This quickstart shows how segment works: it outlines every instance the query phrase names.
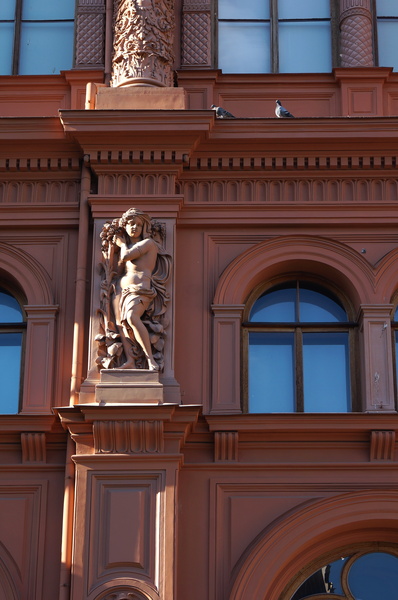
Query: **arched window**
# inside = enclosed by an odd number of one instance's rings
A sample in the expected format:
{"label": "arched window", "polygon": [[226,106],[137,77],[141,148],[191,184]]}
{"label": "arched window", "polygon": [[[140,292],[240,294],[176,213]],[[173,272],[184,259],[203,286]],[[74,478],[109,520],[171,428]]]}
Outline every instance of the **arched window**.
{"label": "arched window", "polygon": [[24,320],[24,313],[19,302],[14,295],[4,288],[0,288],[0,373],[1,383],[0,406],[0,414],[13,414],[17,413],[19,409],[21,388],[22,358],[23,341],[26,324]]}
{"label": "arched window", "polygon": [[354,384],[354,370],[350,365],[350,347],[353,342],[354,324],[349,321],[346,311],[340,301],[329,291],[309,282],[295,281],[276,286],[263,293],[252,305],[248,319],[244,324],[244,335],[248,350],[248,371],[247,375],[248,393],[247,411],[254,413],[303,412],[325,413],[330,412],[347,412],[351,410]]}
{"label": "arched window", "polygon": [[398,581],[398,559],[397,552],[392,549],[386,548],[387,551],[375,551],[363,550],[346,554],[331,561],[315,571],[305,580],[288,600],[326,600],[330,598],[338,598],[342,600],[374,600],[378,598],[385,600],[392,600],[397,597]]}
{"label": "arched window", "polygon": [[332,68],[331,0],[254,0],[249,3],[238,0],[218,0],[218,66],[224,73],[317,72],[330,72]]}

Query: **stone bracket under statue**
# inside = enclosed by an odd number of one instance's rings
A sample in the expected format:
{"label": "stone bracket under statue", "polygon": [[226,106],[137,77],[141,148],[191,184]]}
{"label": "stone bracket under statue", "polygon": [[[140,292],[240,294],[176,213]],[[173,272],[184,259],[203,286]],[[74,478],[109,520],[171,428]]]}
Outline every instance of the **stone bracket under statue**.
{"label": "stone bracket under statue", "polygon": [[155,371],[151,371],[144,369],[105,369],[100,372],[101,380],[96,386],[95,396],[97,401],[100,405],[111,404],[163,404],[163,385],[159,380],[159,373]]}

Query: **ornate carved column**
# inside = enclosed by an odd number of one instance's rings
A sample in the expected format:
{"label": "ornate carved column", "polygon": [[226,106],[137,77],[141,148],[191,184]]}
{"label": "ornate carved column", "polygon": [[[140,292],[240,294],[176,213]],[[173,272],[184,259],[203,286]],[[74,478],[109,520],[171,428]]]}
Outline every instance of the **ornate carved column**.
{"label": "ornate carved column", "polygon": [[115,87],[136,85],[173,86],[173,47],[175,23],[174,12],[174,0],[115,0],[114,15],[114,43],[112,63],[112,78],[111,85]]}
{"label": "ornate carved column", "polygon": [[370,0],[340,0],[340,45],[341,67],[369,67],[374,66],[373,50],[372,17],[370,4]]}
{"label": "ornate carved column", "polygon": [[209,0],[205,1],[201,0],[184,0],[183,10],[182,33],[182,66],[193,68],[211,68],[211,5]]}

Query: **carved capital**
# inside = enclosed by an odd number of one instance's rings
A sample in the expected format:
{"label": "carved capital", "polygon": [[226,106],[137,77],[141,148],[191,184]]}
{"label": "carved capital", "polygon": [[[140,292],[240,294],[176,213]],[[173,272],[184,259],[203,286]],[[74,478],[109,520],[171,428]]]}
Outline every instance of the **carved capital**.
{"label": "carved capital", "polygon": [[112,64],[112,86],[139,85],[173,86],[173,47],[175,23],[174,14],[174,0],[116,0],[114,16],[114,44]]}

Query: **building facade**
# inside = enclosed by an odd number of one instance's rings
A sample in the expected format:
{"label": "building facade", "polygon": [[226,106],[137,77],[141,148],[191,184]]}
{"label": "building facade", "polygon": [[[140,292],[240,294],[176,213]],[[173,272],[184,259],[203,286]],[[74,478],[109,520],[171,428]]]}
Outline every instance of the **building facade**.
{"label": "building facade", "polygon": [[[398,473],[397,468],[398,204],[398,9],[387,0],[309,0],[300,4],[283,0],[255,1],[247,6],[231,0],[82,0],[50,4],[17,0],[0,9],[2,56],[0,60],[0,375],[0,597],[9,600],[318,600],[393,600],[398,578]],[[277,97],[295,117],[276,118]],[[226,108],[231,116],[221,119],[211,106]]]}

